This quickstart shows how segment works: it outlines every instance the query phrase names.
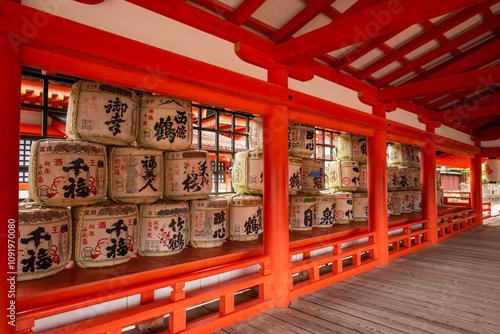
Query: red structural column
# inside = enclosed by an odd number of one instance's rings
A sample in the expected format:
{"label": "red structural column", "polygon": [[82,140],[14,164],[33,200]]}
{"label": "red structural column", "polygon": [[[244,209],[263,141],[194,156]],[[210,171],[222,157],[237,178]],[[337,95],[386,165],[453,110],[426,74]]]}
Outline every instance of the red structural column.
{"label": "red structural column", "polygon": [[476,154],[474,158],[470,158],[470,197],[471,207],[476,209],[477,219],[477,223],[483,225],[482,204],[482,175],[481,156]]}
{"label": "red structural column", "polygon": [[[380,265],[386,265],[389,263],[388,244],[388,223],[387,200],[386,153],[386,131],[375,131],[373,136],[368,137],[368,212],[369,230],[376,232],[378,247],[378,257]],[[373,115],[379,116],[385,118],[386,106],[372,106]]]}
{"label": "red structural column", "polygon": [[2,316],[0,322],[0,334],[15,333],[15,303],[17,263],[16,258],[17,250],[19,173],[18,166],[19,156],[20,106],[21,72],[20,54],[15,49],[7,36],[0,34],[0,112],[1,116],[0,129],[0,137],[2,144],[2,153],[1,157],[3,162],[0,166],[0,176],[2,180],[0,187],[0,218],[0,286],[2,305]]}
{"label": "red structural column", "polygon": [[[429,143],[421,148],[421,169],[422,191],[422,212],[423,218],[428,220],[430,231],[430,238],[431,244],[438,244],[437,221],[437,199],[436,176],[436,147],[435,143]],[[433,124],[426,124],[426,131],[433,133],[435,132],[435,128]]]}
{"label": "red structural column", "polygon": [[[263,131],[264,145],[263,149],[264,159],[264,194],[263,198],[264,208],[264,253],[270,257],[271,272],[273,276],[272,287],[272,295],[275,307],[287,307],[290,302],[290,277],[289,268],[290,264],[289,253],[288,188],[288,108],[284,106],[273,106],[271,113],[263,117]],[[287,72],[282,70],[270,70],[268,74],[269,82],[287,87]]]}

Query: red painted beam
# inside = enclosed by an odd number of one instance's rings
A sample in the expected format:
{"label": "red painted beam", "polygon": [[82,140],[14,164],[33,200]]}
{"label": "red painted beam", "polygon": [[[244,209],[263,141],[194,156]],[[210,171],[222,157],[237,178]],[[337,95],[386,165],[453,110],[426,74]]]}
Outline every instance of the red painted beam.
{"label": "red painted beam", "polygon": [[239,26],[243,24],[266,0],[244,0],[232,13],[227,16],[227,20]]}
{"label": "red painted beam", "polygon": [[274,51],[274,42],[270,41],[266,38],[240,27],[236,27],[234,24],[194,6],[180,0],[169,0],[168,5],[160,1],[152,0],[126,0],[129,2],[154,12],[170,18],[188,25],[200,30],[219,37],[232,43],[241,42],[251,45],[256,48],[269,52]]}
{"label": "red painted beam", "polygon": [[[470,89],[461,91],[462,95],[458,102],[454,103],[451,107],[445,109],[456,109],[471,106],[489,104],[493,104],[499,102],[500,86],[489,86],[487,90],[484,90],[473,95],[470,95],[476,90]],[[447,102],[454,101],[451,100]]]}
{"label": "red painted beam", "polygon": [[[398,48],[393,52],[359,71],[355,76],[360,79],[364,79],[371,74],[400,59],[410,52],[427,43],[433,39],[439,36],[443,33],[477,14],[488,5],[480,4],[461,11],[420,35],[412,39]],[[491,1],[487,2],[490,6]]]}
{"label": "red painted beam", "polygon": [[268,38],[273,41],[278,42],[282,42],[291,38],[294,33],[298,31],[304,26],[308,23],[319,14],[328,8],[336,0],[319,0],[310,3],[304,8],[296,15]]}
{"label": "red painted beam", "polygon": [[482,148],[481,151],[481,156],[484,157],[500,157],[500,147],[492,147],[490,148]]}
{"label": "red painted beam", "polygon": [[277,61],[291,63],[306,58],[312,58],[385,34],[402,29],[431,18],[465,8],[486,1],[482,0],[459,0],[444,2],[429,0],[414,1],[408,0],[402,0],[398,2],[392,1],[384,2],[375,6],[368,8],[346,18],[333,22],[326,26],[322,27],[293,39],[279,44],[276,48]]}
{"label": "red painted beam", "polygon": [[488,141],[500,139],[500,126],[494,126],[488,128],[477,130],[475,139],[481,141]]}
{"label": "red painted beam", "polygon": [[379,99],[383,102],[387,102],[402,99],[409,99],[430,94],[448,92],[477,86],[482,88],[494,85],[500,82],[500,66],[495,66],[477,70],[431,79],[411,84],[402,85],[395,87],[382,90],[379,93]]}
{"label": "red painted beam", "polygon": [[456,109],[449,109],[431,113],[431,120],[436,121],[449,120],[453,120],[456,122],[463,122],[468,120],[472,118],[484,117],[495,116],[500,116],[500,104],[491,104],[487,105],[476,106]]}
{"label": "red painted beam", "polygon": [[493,20],[485,22],[465,32],[457,37],[427,53],[401,68],[398,69],[392,72],[380,79],[376,81],[375,86],[382,87],[407,74],[420,68],[431,61],[436,59],[450,51],[496,28],[500,25],[500,17],[496,16]]}

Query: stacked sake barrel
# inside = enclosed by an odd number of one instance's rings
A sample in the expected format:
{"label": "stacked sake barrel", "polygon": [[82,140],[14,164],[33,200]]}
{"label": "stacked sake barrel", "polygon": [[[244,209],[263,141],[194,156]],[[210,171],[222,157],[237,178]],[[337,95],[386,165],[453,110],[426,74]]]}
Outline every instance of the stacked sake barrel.
{"label": "stacked sake barrel", "polygon": [[[55,273],[65,266],[71,256],[79,267],[101,267],[124,263],[137,253],[148,256],[171,255],[180,252],[188,242],[188,231],[201,236],[200,240],[192,237],[191,242],[194,247],[219,245],[226,237],[228,206],[211,205],[212,172],[209,152],[198,150],[187,150],[191,144],[193,129],[191,102],[163,96],[138,96],[131,90],[106,84],[83,80],[73,86],[68,109],[67,130],[70,140],[40,140],[33,145],[30,162],[29,179],[29,195],[37,204],[20,208],[23,217],[20,228],[19,249],[26,249],[19,258],[19,271],[23,279],[38,278]],[[199,211],[200,205],[188,205],[188,200],[209,202]],[[191,226],[195,216],[204,233]]]}
{"label": "stacked sake barrel", "polygon": [[337,223],[348,223],[351,221],[367,221],[368,217],[368,198],[367,143],[367,138],[359,135],[347,133],[343,133],[336,136],[336,160],[328,163],[328,185],[330,189],[335,191],[337,210],[336,215]]}
{"label": "stacked sake barrel", "polygon": [[440,170],[436,170],[436,182],[437,200],[437,206],[440,207],[444,205],[444,192],[442,188],[441,190],[442,183],[441,172]]}
{"label": "stacked sake barrel", "polygon": [[387,146],[387,178],[388,196],[391,200],[389,213],[392,215],[400,215],[401,213],[420,212],[422,207],[421,186],[420,151],[420,148],[398,143],[392,143]]}

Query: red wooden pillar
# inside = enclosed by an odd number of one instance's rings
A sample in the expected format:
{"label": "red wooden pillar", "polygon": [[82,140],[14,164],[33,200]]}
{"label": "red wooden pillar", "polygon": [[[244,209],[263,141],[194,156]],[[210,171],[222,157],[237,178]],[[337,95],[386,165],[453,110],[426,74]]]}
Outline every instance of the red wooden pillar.
{"label": "red wooden pillar", "polygon": [[0,123],[0,137],[2,144],[2,149],[0,169],[0,176],[2,180],[0,195],[1,208],[0,213],[1,218],[0,223],[0,283],[2,294],[1,298],[3,310],[0,322],[0,333],[15,333],[15,306],[17,262],[16,258],[17,250],[19,171],[18,166],[19,156],[20,106],[21,74],[21,66],[20,55],[13,47],[7,36],[0,34],[0,111],[2,119]]}
{"label": "red wooden pillar", "polygon": [[[375,131],[374,136],[368,138],[368,214],[369,230],[376,232],[378,247],[378,258],[381,265],[386,265],[389,263],[388,244],[388,224],[387,201],[386,152],[386,131]],[[373,106],[372,113],[377,116],[384,117],[386,111],[385,106]]]}
{"label": "red wooden pillar", "polygon": [[[474,158],[470,158],[470,196],[471,198],[470,202],[472,208],[476,209],[477,223],[481,225],[483,224],[482,205],[482,175],[481,156],[476,154]],[[479,142],[475,144],[479,146]]]}
{"label": "red wooden pillar", "polygon": [[[436,176],[436,147],[435,143],[429,143],[421,148],[421,169],[422,191],[422,212],[423,218],[428,220],[430,231],[430,238],[431,244],[438,244],[437,221],[437,199]],[[433,124],[426,124],[426,130],[432,133],[436,132]]]}
{"label": "red wooden pillar", "polygon": [[[263,149],[264,159],[264,195],[263,199],[264,207],[264,253],[270,257],[271,272],[273,276],[272,287],[272,295],[275,307],[285,307],[289,305],[290,301],[289,247],[288,194],[288,108],[284,106],[273,106],[271,113],[263,117],[264,145]],[[269,82],[287,87],[287,72],[283,70],[269,70],[268,75]]]}

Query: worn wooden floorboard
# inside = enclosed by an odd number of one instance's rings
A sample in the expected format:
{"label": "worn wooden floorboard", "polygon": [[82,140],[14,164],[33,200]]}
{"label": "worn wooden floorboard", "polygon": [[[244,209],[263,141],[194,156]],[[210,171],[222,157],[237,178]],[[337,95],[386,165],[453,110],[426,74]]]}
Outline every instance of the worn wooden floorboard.
{"label": "worn wooden floorboard", "polygon": [[222,329],[217,334],[234,333],[250,333],[252,329],[257,333],[392,333],[500,333],[500,216],[485,220],[485,224],[473,228],[445,241],[392,261],[388,266],[380,266],[373,269],[293,300],[288,308],[268,310],[264,313]]}

